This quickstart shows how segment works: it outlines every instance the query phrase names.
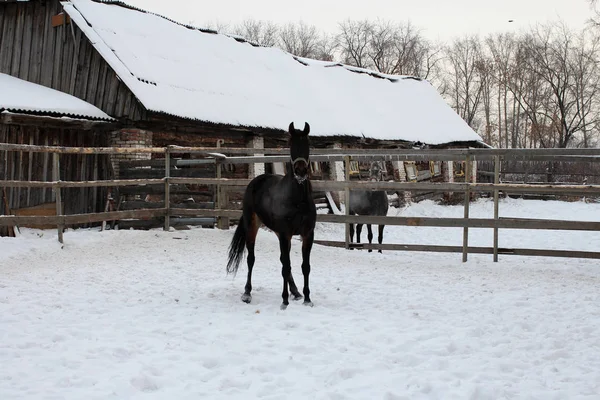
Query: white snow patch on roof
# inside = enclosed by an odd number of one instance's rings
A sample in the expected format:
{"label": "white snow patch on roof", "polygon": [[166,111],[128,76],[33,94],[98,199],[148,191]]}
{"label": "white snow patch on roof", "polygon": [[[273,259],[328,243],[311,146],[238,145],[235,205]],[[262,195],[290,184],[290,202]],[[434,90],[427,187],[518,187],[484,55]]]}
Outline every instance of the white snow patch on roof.
{"label": "white snow patch on roof", "polygon": [[110,116],[91,104],[68,94],[40,85],[29,82],[6,74],[0,73],[0,110],[7,110],[13,112],[35,112],[84,118],[112,120]]}
{"label": "white snow patch on roof", "polygon": [[300,62],[293,56],[277,48],[259,47],[237,41],[229,35],[206,33],[177,24],[157,15],[138,11],[115,5],[98,3],[87,0],[74,0],[63,3],[65,10],[134,94],[148,110],[198,120],[239,126],[273,128],[285,130],[292,120],[300,126],[306,121],[311,124],[311,136],[349,135],[360,137],[413,141],[436,144],[458,141],[478,141],[482,140],[446,103],[436,90],[428,82],[397,76],[380,75],[388,79],[373,78],[370,74],[351,72],[350,67],[304,59]]}

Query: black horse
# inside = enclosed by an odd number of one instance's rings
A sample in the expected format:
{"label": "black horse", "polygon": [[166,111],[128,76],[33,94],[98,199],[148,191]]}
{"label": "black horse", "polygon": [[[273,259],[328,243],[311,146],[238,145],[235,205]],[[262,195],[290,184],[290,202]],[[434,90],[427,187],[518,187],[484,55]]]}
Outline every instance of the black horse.
{"label": "black horse", "polygon": [[[367,190],[369,191],[350,191],[350,206],[349,211],[350,215],[386,216],[389,208],[387,195],[385,191]],[[384,169],[376,162],[372,162],[370,168],[370,180],[375,181],[379,181],[383,180]],[[378,225],[378,241],[380,245],[383,240],[383,232],[385,225]],[[357,243],[360,243],[360,237],[362,229],[362,224],[357,224],[356,230],[357,236]],[[367,224],[368,236],[369,243],[372,243],[373,234],[372,233],[371,224]],[[352,243],[354,235],[354,225],[350,223],[350,240]],[[369,252],[373,251],[369,248]],[[379,250],[380,254],[383,251]]]}
{"label": "black horse", "polygon": [[291,159],[285,176],[265,174],[256,177],[247,186],[243,201],[243,214],[229,246],[227,272],[236,274],[246,246],[248,250],[247,262],[248,272],[244,293],[241,298],[246,303],[251,303],[251,279],[255,258],[255,240],[259,227],[263,224],[278,236],[280,245],[283,285],[281,309],[285,309],[289,303],[288,285],[295,301],[302,298],[292,277],[290,257],[291,238],[295,235],[302,236],[302,270],[304,277],[304,304],[312,306],[309,287],[310,255],[314,238],[314,229],[316,221],[316,209],[312,194],[312,188],[309,178],[309,124],[305,124],[304,130],[296,130],[292,122],[289,126],[289,139]]}

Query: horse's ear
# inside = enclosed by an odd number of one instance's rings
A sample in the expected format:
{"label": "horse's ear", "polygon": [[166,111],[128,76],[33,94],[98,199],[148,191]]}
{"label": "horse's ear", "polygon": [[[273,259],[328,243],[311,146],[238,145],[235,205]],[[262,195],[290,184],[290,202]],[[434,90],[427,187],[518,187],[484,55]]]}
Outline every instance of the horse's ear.
{"label": "horse's ear", "polygon": [[294,123],[292,121],[289,126],[288,130],[291,135],[294,135],[295,133]]}
{"label": "horse's ear", "polygon": [[308,123],[306,122],[305,121],[305,126],[303,132],[306,137],[310,132],[310,127]]}

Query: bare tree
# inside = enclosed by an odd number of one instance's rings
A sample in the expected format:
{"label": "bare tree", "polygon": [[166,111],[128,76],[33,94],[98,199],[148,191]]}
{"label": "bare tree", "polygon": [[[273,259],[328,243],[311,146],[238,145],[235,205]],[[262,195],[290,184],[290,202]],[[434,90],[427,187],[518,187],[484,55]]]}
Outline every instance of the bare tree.
{"label": "bare tree", "polygon": [[336,41],[334,37],[327,34],[322,34],[317,44],[316,49],[316,59],[324,61],[334,61],[337,47]]}
{"label": "bare tree", "polygon": [[277,39],[278,29],[277,25],[269,21],[248,19],[234,27],[232,33],[240,36],[259,45],[272,47],[277,45]]}
{"label": "bare tree", "polygon": [[599,1],[597,0],[588,0],[593,13],[593,15],[590,19],[589,21],[591,25],[599,29],[600,29],[600,14]]}
{"label": "bare tree", "polygon": [[378,20],[369,24],[369,30],[366,32],[368,36],[368,46],[367,55],[373,68],[380,72],[384,73],[393,74],[395,67],[395,43],[397,31],[396,26],[388,21]]}
{"label": "bare tree", "polygon": [[526,68],[548,86],[551,96],[547,105],[542,112],[547,119],[553,121],[551,125],[554,129],[554,135],[541,144],[547,147],[567,147],[571,145],[577,133],[584,133],[596,123],[597,119],[593,114],[598,93],[599,80],[598,49],[597,43],[590,47],[585,37],[577,37],[562,24],[535,27],[526,37],[523,43],[526,54]]}
{"label": "bare tree", "polygon": [[279,30],[279,46],[284,50],[300,57],[317,58],[319,42],[320,40],[319,33],[314,25],[307,25],[302,22],[297,23],[290,23],[286,25]]}
{"label": "bare tree", "polygon": [[338,47],[342,57],[342,61],[351,65],[366,68],[371,68],[383,73],[399,75],[409,75],[429,79],[442,59],[441,47],[433,45],[423,37],[419,30],[414,27],[410,22],[399,24],[379,19],[375,21],[352,21],[348,20],[340,24],[340,33],[337,37]]}
{"label": "bare tree", "polygon": [[481,75],[481,68],[482,52],[479,38],[475,36],[467,36],[462,38],[454,40],[452,44],[446,48],[446,53],[448,61],[448,86],[449,94],[452,99],[452,106],[461,117],[472,127],[476,129],[479,123],[478,116],[483,90]]}
{"label": "bare tree", "polygon": [[339,24],[340,31],[336,38],[338,47],[340,50],[342,61],[347,64],[363,68],[368,68],[371,66],[370,51],[372,24],[369,20],[357,21],[347,20]]}

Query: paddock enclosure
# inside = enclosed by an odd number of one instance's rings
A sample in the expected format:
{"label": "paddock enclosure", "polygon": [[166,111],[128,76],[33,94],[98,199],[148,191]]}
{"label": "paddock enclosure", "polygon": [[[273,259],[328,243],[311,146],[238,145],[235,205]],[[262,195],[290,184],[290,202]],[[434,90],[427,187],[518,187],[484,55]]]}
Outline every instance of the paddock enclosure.
{"label": "paddock enclosure", "polygon": [[[363,149],[356,151],[345,149],[314,149],[310,161],[342,162],[345,167],[346,181],[316,180],[312,182],[314,190],[326,193],[338,193],[341,207],[351,190],[384,190],[388,192],[425,191],[462,195],[464,208],[463,218],[432,218],[353,216],[341,213],[330,195],[330,207],[337,210],[333,213],[319,213],[317,221],[346,224],[346,241],[314,241],[318,244],[337,247],[411,251],[460,252],[465,262],[469,253],[493,254],[495,261],[500,254],[591,258],[600,258],[600,252],[580,251],[564,251],[557,249],[498,248],[498,237],[500,229],[600,231],[600,222],[579,221],[572,217],[567,220],[499,218],[498,201],[499,195],[522,194],[551,194],[568,198],[593,198],[600,195],[600,185],[531,185],[499,182],[500,160],[522,160],[559,163],[600,162],[600,149],[445,149],[441,150]],[[152,177],[139,179],[95,180],[68,180],[56,172],[52,181],[14,180],[0,181],[0,187],[21,190],[54,190],[56,205],[56,216],[0,216],[0,226],[16,226],[30,223],[57,226],[60,242],[65,227],[81,224],[95,224],[113,221],[162,218],[165,230],[171,229],[171,220],[200,218],[202,224],[228,229],[231,222],[240,216],[239,204],[231,199],[239,198],[249,179],[222,178],[222,172],[230,165],[288,162],[287,149],[264,149],[264,156],[247,156],[254,150],[243,148],[156,147],[152,148],[78,148],[0,144],[0,150],[6,153],[20,152],[52,154],[55,171],[61,171],[61,160],[75,154],[98,155],[110,155],[128,153],[152,153],[154,165],[163,165]],[[446,183],[350,181],[350,161],[394,161],[398,160],[417,160],[451,162],[464,162],[467,177],[472,175],[471,169],[476,161],[492,161],[496,166],[494,183],[450,182]],[[449,227],[462,228],[463,246],[443,246],[394,243],[374,244],[349,244],[348,223],[363,223],[431,227]],[[144,194],[152,188],[159,198],[159,202],[147,207],[148,201],[137,201],[141,209],[72,214],[66,213],[64,206],[65,191],[73,188],[134,188]],[[212,200],[188,206],[183,202],[174,207],[172,190],[183,187],[212,187]],[[495,210],[489,218],[469,218],[469,204],[474,195],[482,193],[494,195]],[[494,230],[494,240],[489,247],[468,246],[468,228],[488,228]],[[174,166],[208,165],[208,176],[214,173],[215,177],[188,177],[183,169]],[[202,159],[179,160],[171,157],[175,154],[203,155]]]}

